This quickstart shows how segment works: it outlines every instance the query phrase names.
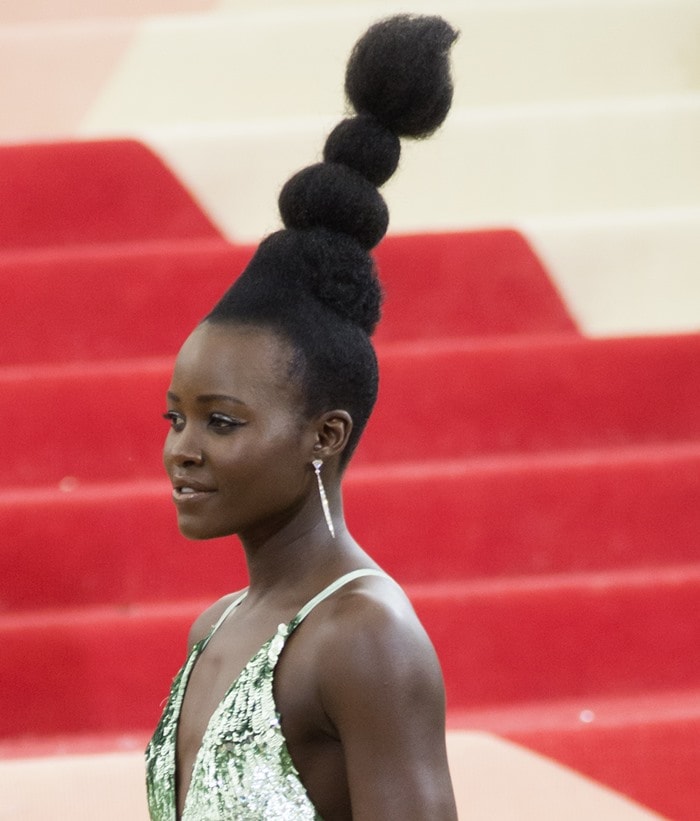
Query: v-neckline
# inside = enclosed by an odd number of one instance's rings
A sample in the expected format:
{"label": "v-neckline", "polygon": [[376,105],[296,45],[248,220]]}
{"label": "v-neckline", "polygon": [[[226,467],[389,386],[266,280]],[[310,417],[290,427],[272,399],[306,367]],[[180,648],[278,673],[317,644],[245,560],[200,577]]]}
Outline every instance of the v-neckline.
{"label": "v-neckline", "polygon": [[178,738],[182,709],[191,674],[198,659],[208,643],[218,629],[237,608],[246,596],[247,590],[227,608],[208,634],[194,645],[183,668],[179,686],[175,713],[176,717],[174,729],[175,742],[173,746],[173,765],[171,777],[173,786],[175,821],[180,821],[186,811],[194,774],[204,752],[205,744],[214,720],[246,671],[263,652],[267,653],[276,637],[281,635],[288,636],[291,626],[298,616],[285,623],[280,623],[275,633],[270,636],[249,659],[228,687],[212,712],[207,722],[196,754],[192,764],[190,779],[182,809],[182,816],[178,817]]}

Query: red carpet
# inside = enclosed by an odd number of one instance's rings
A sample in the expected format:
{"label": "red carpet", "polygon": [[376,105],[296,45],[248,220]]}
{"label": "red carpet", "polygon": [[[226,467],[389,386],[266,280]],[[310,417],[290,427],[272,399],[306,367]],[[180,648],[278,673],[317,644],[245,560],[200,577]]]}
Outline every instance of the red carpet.
{"label": "red carpet", "polygon": [[[509,230],[387,239],[377,254],[387,292],[385,319],[377,340],[382,369],[380,402],[346,481],[348,522],[361,542],[406,586],[438,650],[446,675],[450,725],[492,730],[575,767],[677,821],[696,819],[700,808],[697,773],[700,756],[700,564],[697,559],[700,485],[700,335],[590,341],[581,337],[536,257],[519,234]],[[24,751],[34,738],[59,737],[78,748],[95,735],[143,734],[152,726],[183,651],[188,624],[207,601],[245,583],[243,559],[231,539],[194,547],[179,536],[160,465],[163,399],[173,355],[183,338],[245,263],[251,249],[231,247],[156,157],[132,141],[0,148],[0,167],[10,195],[0,207],[0,270],[6,325],[0,358],[0,420],[8,433],[0,503],[0,626],[6,675],[0,678],[0,748]]]}
{"label": "red carpet", "polygon": [[0,166],[2,170],[3,196],[0,200],[0,248],[10,250],[45,248],[60,246],[218,236],[218,231],[158,159],[143,145],[130,141],[0,146]]}

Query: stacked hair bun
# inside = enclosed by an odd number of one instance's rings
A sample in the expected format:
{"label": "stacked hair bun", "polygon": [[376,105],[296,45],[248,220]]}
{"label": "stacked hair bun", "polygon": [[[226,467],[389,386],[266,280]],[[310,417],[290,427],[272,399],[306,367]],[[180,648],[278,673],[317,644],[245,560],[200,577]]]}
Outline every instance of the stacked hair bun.
{"label": "stacked hair bun", "polygon": [[[283,186],[278,205],[285,228],[264,239],[246,269],[213,310],[206,320],[264,324],[281,332],[301,351],[318,380],[332,381],[328,369],[340,370],[347,379],[352,369],[348,363],[331,363],[334,340],[342,340],[336,354],[341,357],[349,345],[359,357],[357,340],[350,345],[348,325],[369,337],[379,321],[382,293],[370,252],[386,234],[389,218],[387,206],[378,188],[394,174],[400,159],[400,137],[423,138],[433,133],[444,121],[452,101],[453,90],[448,55],[458,33],[439,16],[398,15],[374,24],[355,45],[347,66],[345,85],[347,99],[355,114],[339,123],[329,136],[324,147],[323,161],[299,171]],[[326,402],[339,401],[337,391],[324,389]]]}

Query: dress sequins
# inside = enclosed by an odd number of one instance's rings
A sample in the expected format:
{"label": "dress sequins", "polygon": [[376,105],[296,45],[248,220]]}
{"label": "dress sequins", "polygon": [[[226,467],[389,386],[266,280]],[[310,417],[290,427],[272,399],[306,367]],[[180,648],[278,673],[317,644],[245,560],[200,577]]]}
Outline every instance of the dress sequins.
{"label": "dress sequins", "polygon": [[[194,763],[181,821],[319,821],[320,817],[308,796],[287,748],[273,694],[274,670],[288,637],[315,606],[342,585],[361,575],[382,575],[380,571],[366,569],[343,576],[311,600],[290,623],[279,625],[277,632],[256,653],[231,686],[211,717]],[[176,742],[179,717],[189,677],[198,657],[217,628],[243,597],[239,597],[227,610],[208,636],[194,646],[185,664],[175,678],[163,714],[146,751],[148,803],[151,821],[176,821]]]}

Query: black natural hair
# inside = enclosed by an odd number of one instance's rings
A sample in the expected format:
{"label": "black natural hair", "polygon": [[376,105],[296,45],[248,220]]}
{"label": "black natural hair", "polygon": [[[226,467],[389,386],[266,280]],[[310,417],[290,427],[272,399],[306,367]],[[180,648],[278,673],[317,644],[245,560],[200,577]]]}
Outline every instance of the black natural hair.
{"label": "black natural hair", "polygon": [[370,252],[387,232],[389,214],[378,188],[397,170],[400,153],[400,137],[425,138],[441,125],[451,105],[453,89],[449,66],[449,51],[458,33],[439,16],[398,15],[374,24],[355,45],[346,69],[345,94],[356,115],[342,121],[327,138],[322,162],[301,170],[284,185],[279,198],[279,209],[285,228],[267,237],[260,245],[248,266],[209,314],[205,322],[246,324],[269,328],[287,339],[294,349],[294,371],[299,377],[309,417],[331,409],[345,409],[353,419],[353,431],[340,463],[347,464],[375,404],[378,386],[377,360],[370,339],[380,318],[382,291]]}

